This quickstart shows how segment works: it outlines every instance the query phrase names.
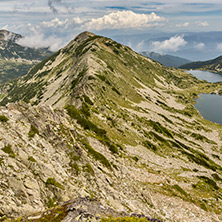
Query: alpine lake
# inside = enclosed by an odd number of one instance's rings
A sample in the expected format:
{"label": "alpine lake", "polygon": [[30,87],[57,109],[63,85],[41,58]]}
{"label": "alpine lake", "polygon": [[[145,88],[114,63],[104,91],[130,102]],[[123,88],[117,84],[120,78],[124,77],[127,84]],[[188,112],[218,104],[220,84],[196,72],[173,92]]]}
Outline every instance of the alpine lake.
{"label": "alpine lake", "polygon": [[[195,107],[200,113],[204,118],[210,121],[220,124],[222,124],[222,95],[212,94],[200,94],[198,99],[196,101]],[[193,75],[197,78],[203,80],[205,80],[209,82],[222,82],[222,74],[218,74],[206,71],[196,70],[189,70],[188,72]]]}

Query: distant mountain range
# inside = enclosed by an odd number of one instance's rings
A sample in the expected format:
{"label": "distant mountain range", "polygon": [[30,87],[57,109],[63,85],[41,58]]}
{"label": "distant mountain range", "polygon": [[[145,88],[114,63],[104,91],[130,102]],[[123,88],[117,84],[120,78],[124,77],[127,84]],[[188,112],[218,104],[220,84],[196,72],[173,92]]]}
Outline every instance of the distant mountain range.
{"label": "distant mountain range", "polygon": [[16,43],[18,39],[22,38],[22,36],[18,34],[4,30],[0,30],[0,83],[13,79],[26,74],[33,65],[41,61],[45,58],[52,54],[49,50],[45,48],[41,49],[36,49],[32,48],[24,47]]}
{"label": "distant mountain range", "polygon": [[189,63],[192,61],[183,58],[167,54],[161,54],[154,52],[142,51],[141,54],[158,62],[165,66],[170,67],[178,67],[185,64]]}
{"label": "distant mountain range", "polygon": [[205,61],[201,61],[193,62],[180,66],[180,68],[185,69],[199,69],[213,72],[218,73],[222,73],[222,56],[220,56],[216,58],[211,60]]}
{"label": "distant mountain range", "polygon": [[184,40],[186,44],[182,46],[177,48],[175,52],[174,50],[172,55],[180,57],[185,58],[192,61],[200,61],[209,60],[210,58],[214,58],[218,57],[221,53],[221,48],[220,50],[222,35],[221,31],[213,32],[174,32],[176,33],[168,32],[170,33],[164,32],[152,32],[133,35],[123,35],[113,36],[113,39],[123,44],[128,44],[132,48],[137,51],[153,51],[159,53],[163,53],[170,54],[172,53],[171,46],[170,48],[158,51],[159,50],[154,47],[153,42],[164,43],[164,41],[168,41],[170,38],[179,36]]}

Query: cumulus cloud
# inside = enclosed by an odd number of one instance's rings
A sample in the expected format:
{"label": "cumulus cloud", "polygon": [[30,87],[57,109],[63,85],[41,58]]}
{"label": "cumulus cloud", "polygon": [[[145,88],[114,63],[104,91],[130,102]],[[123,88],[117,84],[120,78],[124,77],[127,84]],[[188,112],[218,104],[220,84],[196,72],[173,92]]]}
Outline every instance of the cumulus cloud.
{"label": "cumulus cloud", "polygon": [[58,30],[57,28],[61,28],[63,30],[67,29],[72,30],[74,28],[78,28],[87,20],[82,19],[78,17],[73,17],[75,18],[69,19],[61,20],[57,18],[54,19],[50,21],[45,21],[37,25],[37,28],[42,29],[48,29],[52,28],[54,29],[56,28]]}
{"label": "cumulus cloud", "polygon": [[188,22],[186,22],[182,24],[176,24],[177,27],[186,27],[190,25],[190,23]]}
{"label": "cumulus cloud", "polygon": [[73,18],[67,19],[61,20],[63,19],[55,18],[53,19],[48,21],[44,21],[38,24],[34,25],[33,25],[29,23],[25,26],[27,30],[28,35],[25,37],[21,39],[19,39],[17,43],[25,47],[40,48],[48,48],[52,51],[55,51],[67,44],[70,41],[80,32],[79,27],[87,20],[80,19],[79,17],[75,17]]}
{"label": "cumulus cloud", "polygon": [[196,43],[195,46],[196,49],[201,51],[202,50],[205,48],[205,44],[201,42],[200,43]]}
{"label": "cumulus cloud", "polygon": [[199,21],[195,23],[200,27],[205,27],[209,26],[208,22],[206,21]]}
{"label": "cumulus cloud", "polygon": [[184,40],[183,36],[184,37],[183,35],[179,36],[174,36],[169,39],[165,40],[161,42],[162,41],[156,41],[152,42],[153,50],[153,51],[161,53],[168,51],[173,51],[175,52],[179,50],[179,48],[184,46],[188,43]]}
{"label": "cumulus cloud", "polygon": [[135,50],[139,52],[139,51],[143,51],[144,49],[144,44],[145,46],[144,41],[143,39],[142,41],[137,44],[135,48]]}
{"label": "cumulus cloud", "polygon": [[52,51],[56,51],[59,49],[63,46],[63,42],[62,39],[59,38],[54,36],[44,37],[44,35],[42,34],[32,34],[34,35],[27,36],[23,38],[17,40],[17,43],[25,47],[38,48],[50,48],[48,49]]}
{"label": "cumulus cloud", "polygon": [[218,51],[222,51],[222,43],[218,43],[217,45],[217,49]]}
{"label": "cumulus cloud", "polygon": [[52,20],[47,22],[43,22],[39,25],[47,28],[52,28],[50,27],[56,28],[60,26],[66,26],[68,24],[69,20],[67,19],[63,21],[62,21],[57,18],[56,18]]}
{"label": "cumulus cloud", "polygon": [[87,29],[93,30],[112,29],[118,29],[133,28],[138,29],[148,27],[155,25],[153,22],[157,22],[165,20],[163,17],[158,16],[154,13],[148,14],[138,14],[131,11],[116,11],[118,12],[113,12],[109,14],[99,18],[93,18],[84,25]]}

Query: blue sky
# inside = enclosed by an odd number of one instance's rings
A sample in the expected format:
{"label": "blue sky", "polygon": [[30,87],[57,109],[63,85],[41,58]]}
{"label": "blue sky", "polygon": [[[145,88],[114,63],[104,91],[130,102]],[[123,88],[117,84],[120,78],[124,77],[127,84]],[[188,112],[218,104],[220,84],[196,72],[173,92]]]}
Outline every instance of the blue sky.
{"label": "blue sky", "polygon": [[27,36],[26,42],[34,46],[46,46],[50,44],[52,50],[55,50],[62,46],[75,37],[79,33],[86,30],[99,34],[111,37],[116,35],[127,34],[131,34],[155,32],[180,32],[197,31],[201,32],[210,31],[222,31],[222,0],[216,0],[201,0],[160,0],[156,1],[152,0],[138,0],[136,1],[126,0],[37,0],[0,0],[0,29],[6,29]]}

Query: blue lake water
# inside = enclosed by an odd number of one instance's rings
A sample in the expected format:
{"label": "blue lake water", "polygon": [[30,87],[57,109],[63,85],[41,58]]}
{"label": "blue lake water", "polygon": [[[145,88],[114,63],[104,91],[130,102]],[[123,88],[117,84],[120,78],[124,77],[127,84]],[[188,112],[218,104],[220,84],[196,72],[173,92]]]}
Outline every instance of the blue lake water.
{"label": "blue lake water", "polygon": [[195,76],[195,77],[199,79],[208,81],[209,82],[217,82],[221,81],[222,83],[222,74],[218,74],[206,71],[196,70],[189,70],[188,72]]}
{"label": "blue lake water", "polygon": [[[222,97],[221,95],[211,94],[200,94],[198,99],[196,101],[195,107],[205,119],[209,120],[216,123],[222,124]],[[222,75],[220,74],[216,74],[211,72],[196,70],[189,70],[191,71],[187,71],[199,79],[206,80],[209,82],[217,82],[221,81],[222,83]]]}
{"label": "blue lake water", "polygon": [[205,119],[209,120],[216,123],[222,124],[222,97],[221,95],[209,94],[200,94],[198,99],[196,101],[195,107]]}

